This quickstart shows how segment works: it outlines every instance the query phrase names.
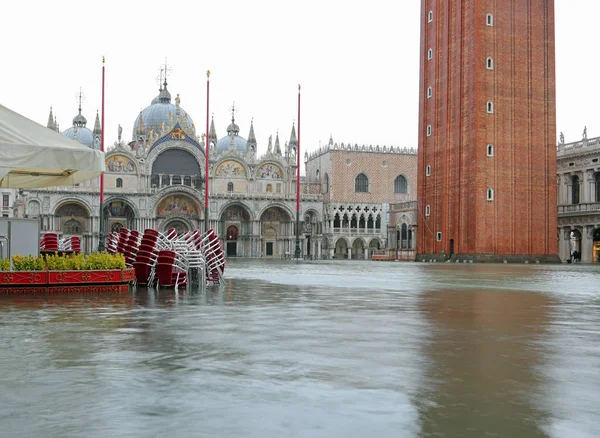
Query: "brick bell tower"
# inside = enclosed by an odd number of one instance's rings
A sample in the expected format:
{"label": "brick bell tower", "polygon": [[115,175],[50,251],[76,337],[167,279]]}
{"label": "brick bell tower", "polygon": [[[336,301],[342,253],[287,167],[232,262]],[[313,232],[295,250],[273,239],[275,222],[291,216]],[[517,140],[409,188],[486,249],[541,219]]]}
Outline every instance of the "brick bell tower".
{"label": "brick bell tower", "polygon": [[557,249],[556,145],[554,0],[422,0],[418,170],[418,260],[455,258],[495,262],[521,262],[525,261],[558,262]]}

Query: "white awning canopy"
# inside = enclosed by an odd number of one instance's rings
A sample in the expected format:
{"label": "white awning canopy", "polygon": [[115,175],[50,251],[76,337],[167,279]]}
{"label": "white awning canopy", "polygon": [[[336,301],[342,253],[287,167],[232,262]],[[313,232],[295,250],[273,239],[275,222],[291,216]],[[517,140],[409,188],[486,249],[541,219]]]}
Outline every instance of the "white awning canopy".
{"label": "white awning canopy", "polygon": [[66,137],[31,120],[5,107],[0,104],[0,188],[34,188],[71,185],[99,176],[105,169],[104,153],[90,148]]}

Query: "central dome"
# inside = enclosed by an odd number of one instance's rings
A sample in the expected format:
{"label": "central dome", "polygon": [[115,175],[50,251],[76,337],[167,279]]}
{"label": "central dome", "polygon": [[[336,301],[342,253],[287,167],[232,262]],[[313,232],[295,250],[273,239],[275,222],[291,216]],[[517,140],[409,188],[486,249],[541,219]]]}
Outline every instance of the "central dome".
{"label": "central dome", "polygon": [[[147,135],[151,130],[159,134],[163,124],[167,127],[171,125],[171,121],[169,115],[174,119],[177,109],[177,105],[171,103],[171,96],[167,88],[166,80],[158,96],[152,100],[151,105],[145,108],[137,117],[134,124],[132,134],[132,139],[137,139],[138,131],[140,127],[140,116],[142,121],[143,135]],[[191,117],[183,108],[179,107],[182,128],[191,128],[193,121]]]}

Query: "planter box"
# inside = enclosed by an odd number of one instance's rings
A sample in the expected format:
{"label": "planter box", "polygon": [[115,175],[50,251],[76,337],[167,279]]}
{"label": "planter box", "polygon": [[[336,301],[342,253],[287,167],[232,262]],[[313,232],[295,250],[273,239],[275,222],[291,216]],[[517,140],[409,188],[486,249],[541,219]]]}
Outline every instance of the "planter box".
{"label": "planter box", "polygon": [[48,271],[2,271],[0,274],[0,286],[17,285],[46,285],[48,280]]}
{"label": "planter box", "polygon": [[136,279],[135,270],[132,266],[131,268],[127,268],[121,271],[121,282],[126,283],[132,282]]}
{"label": "planter box", "polygon": [[92,285],[62,286],[48,286],[47,291],[48,295],[70,295],[93,294],[125,294],[129,293],[129,284],[106,284],[104,285]]}
{"label": "planter box", "polygon": [[111,283],[119,283],[122,281],[121,274],[121,270],[83,270],[81,271],[48,271],[48,284],[88,284]]}

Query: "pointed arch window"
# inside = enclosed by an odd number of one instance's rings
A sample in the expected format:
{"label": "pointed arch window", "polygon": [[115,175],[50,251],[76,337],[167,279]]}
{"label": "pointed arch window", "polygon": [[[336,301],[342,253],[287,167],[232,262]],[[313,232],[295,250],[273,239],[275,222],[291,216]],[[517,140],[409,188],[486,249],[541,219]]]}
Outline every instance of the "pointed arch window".
{"label": "pointed arch window", "polygon": [[326,173],[324,177],[323,189],[323,193],[328,193],[329,189],[329,177],[327,173]]}
{"label": "pointed arch window", "polygon": [[486,199],[488,201],[493,201],[494,199],[494,190],[491,188],[487,188]]}
{"label": "pointed arch window", "polygon": [[394,184],[394,193],[399,194],[404,194],[408,193],[407,186],[407,182],[406,178],[402,175],[400,175],[396,177]]}
{"label": "pointed arch window", "polygon": [[494,105],[492,101],[490,100],[488,100],[486,106],[486,110],[488,114],[493,114],[494,112]]}
{"label": "pointed arch window", "polygon": [[233,182],[228,182],[227,187],[227,192],[231,192],[230,193],[234,191],[234,187]]}
{"label": "pointed arch window", "polygon": [[122,178],[117,178],[116,181],[116,187],[118,188],[122,188],[123,186],[123,182]]}
{"label": "pointed arch window", "polygon": [[355,182],[355,192],[359,192],[366,193],[368,192],[369,185],[368,178],[365,174],[361,173],[356,177]]}
{"label": "pointed arch window", "polygon": [[429,48],[427,54],[428,60],[431,60],[433,57],[433,52],[431,48]]}
{"label": "pointed arch window", "polygon": [[486,25],[489,26],[493,26],[494,24],[494,18],[492,14],[487,14],[486,17]]}
{"label": "pointed arch window", "polygon": [[494,62],[492,57],[487,57],[486,62],[486,68],[489,70],[493,70],[494,68]]}

